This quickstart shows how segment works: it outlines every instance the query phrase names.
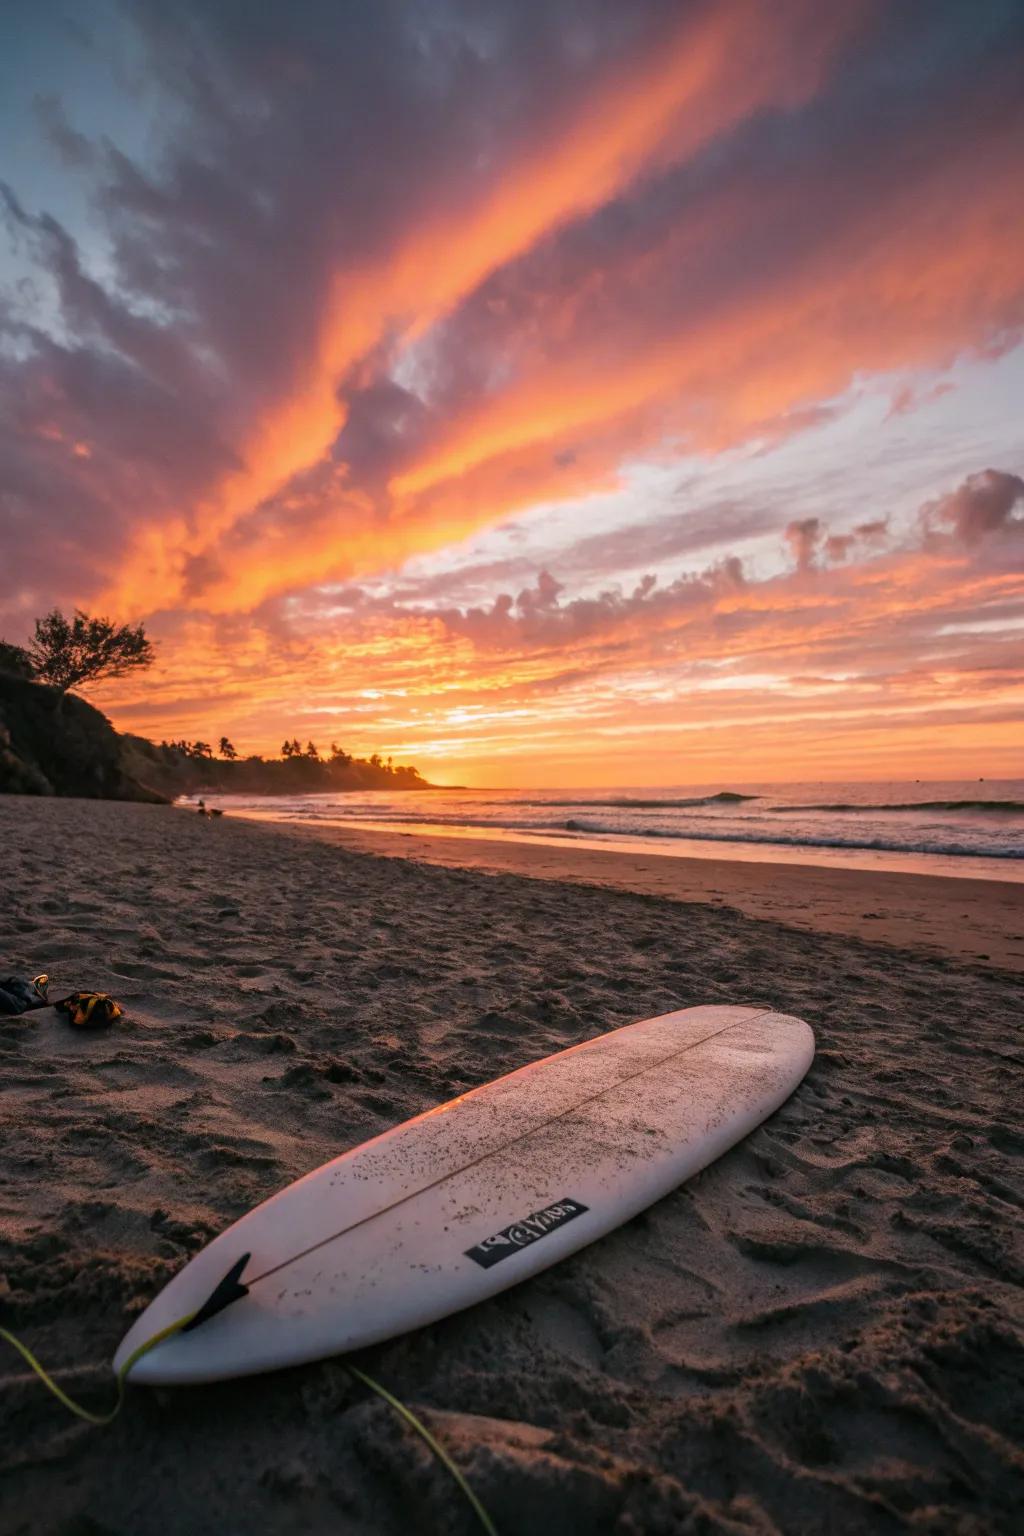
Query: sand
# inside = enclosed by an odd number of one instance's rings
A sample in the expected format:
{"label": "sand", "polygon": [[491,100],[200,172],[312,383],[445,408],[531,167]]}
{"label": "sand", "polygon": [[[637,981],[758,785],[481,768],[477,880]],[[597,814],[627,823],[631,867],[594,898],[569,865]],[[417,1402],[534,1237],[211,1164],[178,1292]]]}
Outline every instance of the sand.
{"label": "sand", "polygon": [[[51,972],[56,990],[88,985],[114,991],[127,1012],[109,1032],[77,1035],[51,1010],[1,1022],[0,1320],[62,1371],[62,1384],[98,1406],[110,1399],[109,1361],[128,1321],[198,1245],[253,1203],[347,1146],[500,1072],[633,1019],[703,1002],[762,1002],[806,1017],[818,1035],[817,1061],[795,1097],[746,1142],[640,1219],[532,1282],[435,1327],[367,1352],[363,1366],[421,1411],[459,1460],[506,1536],[549,1532],[974,1535],[1018,1531],[1024,1509],[1024,1270],[1019,977],[995,965],[752,917],[732,906],[378,857],[228,818],[211,822],[167,807],[1,799],[0,970]],[[447,1476],[336,1360],[238,1384],[174,1391],[134,1389],[122,1419],[105,1431],[72,1421],[6,1352],[0,1356],[0,1531],[86,1536],[472,1532],[473,1522]]]}
{"label": "sand", "polygon": [[589,848],[575,842],[522,842],[489,838],[293,824],[287,828],[297,836],[312,836],[357,851],[412,858],[436,864],[604,886],[683,901],[725,905],[748,915],[823,933],[840,934],[974,961],[1024,973],[1024,882],[799,864],[796,857],[777,864],[769,858],[739,862],[721,858],[668,857]]}

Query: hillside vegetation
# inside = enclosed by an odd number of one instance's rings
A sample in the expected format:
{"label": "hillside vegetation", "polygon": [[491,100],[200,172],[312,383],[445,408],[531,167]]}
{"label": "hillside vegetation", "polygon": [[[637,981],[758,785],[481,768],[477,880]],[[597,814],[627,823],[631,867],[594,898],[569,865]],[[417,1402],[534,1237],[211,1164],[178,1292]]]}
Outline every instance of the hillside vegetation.
{"label": "hillside vegetation", "polygon": [[291,741],[281,758],[239,757],[225,738],[221,745],[226,755],[215,757],[207,743],[155,743],[135,735],[118,733],[107,718],[85,699],[4,669],[0,654],[0,792],[162,802],[193,793],[283,794],[378,789],[431,789],[414,767],[397,766],[376,756],[361,760],[335,748],[329,757],[320,757],[311,743],[304,751]]}

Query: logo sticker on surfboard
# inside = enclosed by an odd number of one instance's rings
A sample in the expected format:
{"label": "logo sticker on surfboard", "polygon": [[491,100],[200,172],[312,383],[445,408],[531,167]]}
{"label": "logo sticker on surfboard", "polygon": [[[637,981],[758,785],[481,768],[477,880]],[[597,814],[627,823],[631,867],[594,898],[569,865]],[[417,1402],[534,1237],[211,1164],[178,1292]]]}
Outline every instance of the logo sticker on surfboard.
{"label": "logo sticker on surfboard", "polygon": [[579,1201],[566,1197],[518,1221],[465,1252],[465,1256],[486,1269],[526,1247],[573,1219],[587,1212],[588,1208]]}

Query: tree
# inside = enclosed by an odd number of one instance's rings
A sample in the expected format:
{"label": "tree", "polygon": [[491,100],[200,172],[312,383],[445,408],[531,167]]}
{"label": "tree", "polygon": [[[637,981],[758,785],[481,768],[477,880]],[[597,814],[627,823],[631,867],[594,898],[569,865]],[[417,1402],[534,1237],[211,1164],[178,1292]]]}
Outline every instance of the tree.
{"label": "tree", "polygon": [[281,754],[282,758],[287,759],[291,758],[293,754],[292,742],[286,739],[282,745]]}
{"label": "tree", "polygon": [[27,652],[36,678],[63,693],[81,684],[121,676],[131,671],[150,666],[155,658],[154,648],[142,625],[117,624],[109,619],[94,617],[76,609],[73,619],[68,619],[56,607],[45,618],[36,621],[34,639]]}
{"label": "tree", "polygon": [[315,761],[319,761],[319,751],[311,739],[307,744],[305,755],[308,759]]}
{"label": "tree", "polygon": [[34,670],[31,658],[27,650],[20,646],[0,639],[0,674],[5,674],[25,679],[31,679],[34,674]]}
{"label": "tree", "polygon": [[227,760],[237,760],[238,754],[230,740],[225,736],[220,737],[219,749],[220,755]]}

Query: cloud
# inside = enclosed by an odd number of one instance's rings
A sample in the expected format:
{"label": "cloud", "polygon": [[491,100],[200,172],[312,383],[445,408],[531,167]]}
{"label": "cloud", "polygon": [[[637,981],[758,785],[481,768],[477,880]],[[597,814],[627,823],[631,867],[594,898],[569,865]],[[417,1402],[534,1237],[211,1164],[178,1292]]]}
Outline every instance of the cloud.
{"label": "cloud", "polygon": [[816,516],[792,521],[786,525],[784,532],[785,539],[790,548],[798,571],[805,572],[813,568],[824,531],[820,521]]}
{"label": "cloud", "polygon": [[921,519],[926,529],[934,533],[947,533],[966,546],[976,545],[995,534],[1008,531],[1024,534],[1024,515],[1014,516],[1017,508],[1024,514],[1024,479],[1015,474],[991,469],[986,469],[969,476],[956,490],[927,504],[922,510]]}
{"label": "cloud", "polygon": [[42,93],[36,96],[34,103],[37,118],[48,141],[53,145],[62,161],[68,166],[77,169],[87,168],[93,164],[96,154],[95,147],[89,139],[69,125],[61,99],[51,94]]}
{"label": "cloud", "polygon": [[[563,604],[558,599],[564,588],[546,571],[540,571],[534,586],[521,589],[517,595],[500,594],[489,608],[439,610],[437,616],[450,632],[465,636],[481,648],[518,649],[567,645],[623,625],[636,615],[648,612],[657,579],[653,576],[644,577],[630,593],[611,588],[592,598],[577,598]],[[663,604],[679,598],[685,585],[688,596],[698,597],[697,582],[677,583],[658,595]]]}
{"label": "cloud", "polygon": [[855,549],[865,544],[876,547],[884,544],[889,532],[889,520],[884,518],[858,524],[848,533],[827,535],[824,542],[824,553],[827,560],[833,563],[838,563],[847,559]]}

